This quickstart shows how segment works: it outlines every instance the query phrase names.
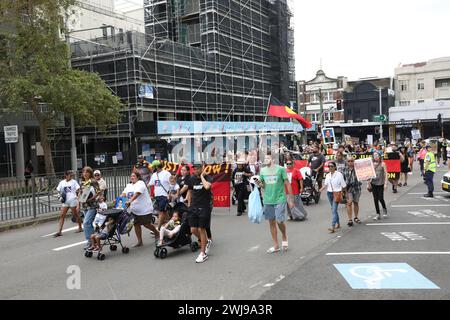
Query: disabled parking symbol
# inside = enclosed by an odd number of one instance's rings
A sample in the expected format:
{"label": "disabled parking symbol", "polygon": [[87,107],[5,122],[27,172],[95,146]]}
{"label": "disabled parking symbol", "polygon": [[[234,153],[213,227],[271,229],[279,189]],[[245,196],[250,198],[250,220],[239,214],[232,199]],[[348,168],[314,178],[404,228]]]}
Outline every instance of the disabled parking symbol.
{"label": "disabled parking symbol", "polygon": [[364,264],[333,264],[336,268],[350,285],[352,289],[441,289],[409,265],[405,263],[366,263]]}

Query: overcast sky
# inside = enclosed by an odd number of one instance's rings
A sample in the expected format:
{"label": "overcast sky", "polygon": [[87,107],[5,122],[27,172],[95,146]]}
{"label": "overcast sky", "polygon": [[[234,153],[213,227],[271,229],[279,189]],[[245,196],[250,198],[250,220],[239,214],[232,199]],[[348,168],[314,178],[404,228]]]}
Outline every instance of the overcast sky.
{"label": "overcast sky", "polygon": [[322,59],[323,70],[329,77],[345,76],[352,80],[374,76],[393,76],[395,67],[401,64],[420,62],[439,57],[450,56],[450,0],[378,0],[374,1],[362,0],[294,0],[296,76],[297,80],[312,80],[320,66],[320,59]]}

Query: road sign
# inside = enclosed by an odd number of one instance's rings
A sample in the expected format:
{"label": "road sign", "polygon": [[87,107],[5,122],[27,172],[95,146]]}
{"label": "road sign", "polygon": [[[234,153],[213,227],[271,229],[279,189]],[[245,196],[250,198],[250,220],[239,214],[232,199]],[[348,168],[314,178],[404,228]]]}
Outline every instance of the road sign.
{"label": "road sign", "polygon": [[374,116],[374,121],[379,122],[383,122],[387,120],[387,116],[385,115],[378,115]]}
{"label": "road sign", "polygon": [[440,288],[413,268],[406,263],[365,263],[363,264],[334,264],[334,265],[352,288],[353,289],[438,289]]}
{"label": "road sign", "polygon": [[87,137],[88,136],[84,135],[82,137],[82,142],[83,144],[87,144]]}
{"label": "road sign", "polygon": [[18,141],[18,126],[16,125],[12,125],[14,126],[4,126],[5,143],[17,143]]}

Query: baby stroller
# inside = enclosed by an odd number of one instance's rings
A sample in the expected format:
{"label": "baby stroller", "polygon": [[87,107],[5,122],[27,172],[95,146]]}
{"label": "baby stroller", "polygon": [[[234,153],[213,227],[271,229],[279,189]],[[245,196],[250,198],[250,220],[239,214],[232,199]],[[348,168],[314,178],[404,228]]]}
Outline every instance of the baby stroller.
{"label": "baby stroller", "polygon": [[300,170],[303,180],[304,191],[301,195],[302,200],[308,207],[309,203],[313,203],[312,202],[318,203],[320,199],[320,194],[321,194],[315,177],[312,173],[311,169],[308,167],[304,167],[300,169]]}
{"label": "baby stroller", "polygon": [[[101,252],[105,245],[108,245],[111,251],[116,251],[118,243],[122,249],[122,253],[127,254],[129,253],[129,248],[122,245],[121,235],[128,234],[128,236],[134,224],[134,220],[131,214],[129,214],[126,210],[120,209],[109,209],[102,214],[107,216],[105,221],[112,217],[114,221],[114,225],[110,231],[107,238],[105,240],[101,240],[101,250],[98,252],[97,257],[98,260],[104,260],[106,255]],[[85,257],[92,258],[94,252],[86,250],[85,253]]]}
{"label": "baby stroller", "polygon": [[153,255],[157,258],[166,259],[168,252],[167,247],[170,247],[174,249],[177,249],[187,245],[191,246],[190,247],[192,252],[198,251],[199,247],[198,242],[192,241],[191,236],[190,227],[187,220],[188,210],[187,206],[183,203],[176,203],[178,204],[169,211],[172,211],[168,214],[172,215],[175,211],[179,213],[181,220],[181,224],[179,232],[172,238],[164,238],[164,244],[162,245],[157,244]]}

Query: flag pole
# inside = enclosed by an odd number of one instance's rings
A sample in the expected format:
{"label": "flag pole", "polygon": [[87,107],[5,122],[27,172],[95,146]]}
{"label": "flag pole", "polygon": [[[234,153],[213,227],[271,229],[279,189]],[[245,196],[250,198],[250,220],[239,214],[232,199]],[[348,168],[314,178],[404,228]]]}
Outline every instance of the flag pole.
{"label": "flag pole", "polygon": [[265,118],[264,123],[266,123],[268,115],[268,113],[270,106],[270,102],[272,97],[272,93],[270,92],[269,98],[266,110]]}

